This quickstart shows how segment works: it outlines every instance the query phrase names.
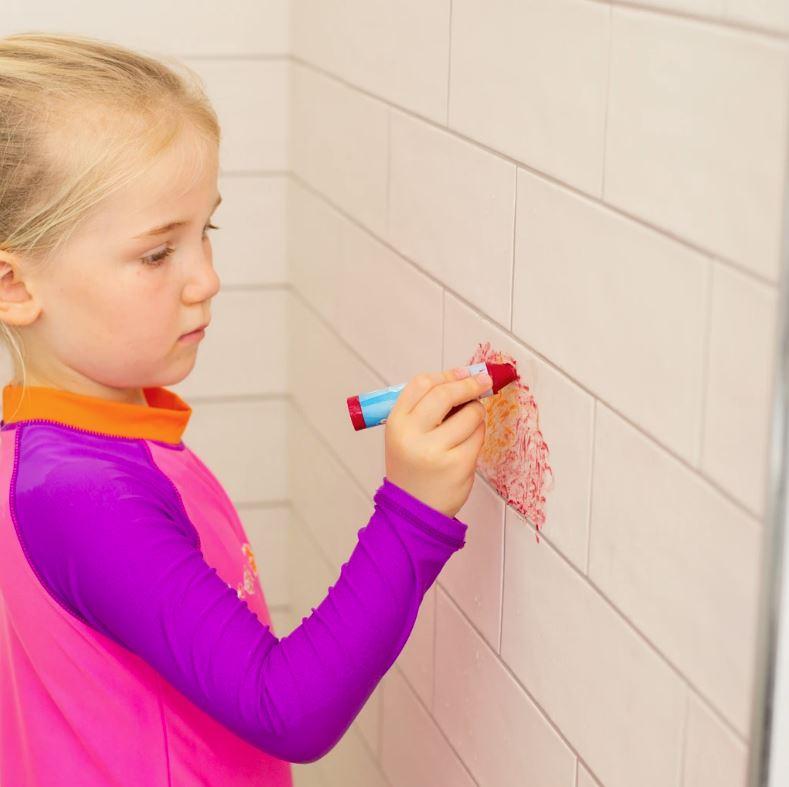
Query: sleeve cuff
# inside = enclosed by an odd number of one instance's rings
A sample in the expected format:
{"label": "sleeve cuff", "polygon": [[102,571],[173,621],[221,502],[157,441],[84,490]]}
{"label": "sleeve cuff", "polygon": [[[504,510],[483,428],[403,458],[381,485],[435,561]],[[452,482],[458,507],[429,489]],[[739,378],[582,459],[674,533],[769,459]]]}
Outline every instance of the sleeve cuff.
{"label": "sleeve cuff", "polygon": [[376,492],[373,500],[389,511],[402,516],[417,526],[431,534],[438,539],[457,549],[463,547],[465,543],[465,536],[468,526],[454,517],[449,517],[436,509],[428,505],[384,477],[383,482]]}

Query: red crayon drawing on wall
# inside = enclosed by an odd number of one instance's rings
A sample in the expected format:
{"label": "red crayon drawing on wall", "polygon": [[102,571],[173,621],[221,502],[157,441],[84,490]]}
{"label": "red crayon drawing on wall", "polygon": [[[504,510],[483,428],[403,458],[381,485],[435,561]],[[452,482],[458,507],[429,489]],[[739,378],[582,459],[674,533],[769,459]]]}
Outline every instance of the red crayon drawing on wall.
{"label": "red crayon drawing on wall", "polygon": [[[549,449],[540,430],[538,407],[528,387],[520,377],[494,395],[480,399],[487,409],[485,441],[479,455],[477,466],[480,472],[502,497],[534,525],[538,543],[540,529],[546,520],[544,511],[546,484],[553,484],[553,474],[548,461]],[[511,364],[517,369],[517,361],[505,354],[491,349],[490,343],[479,344],[468,364],[486,362]]]}

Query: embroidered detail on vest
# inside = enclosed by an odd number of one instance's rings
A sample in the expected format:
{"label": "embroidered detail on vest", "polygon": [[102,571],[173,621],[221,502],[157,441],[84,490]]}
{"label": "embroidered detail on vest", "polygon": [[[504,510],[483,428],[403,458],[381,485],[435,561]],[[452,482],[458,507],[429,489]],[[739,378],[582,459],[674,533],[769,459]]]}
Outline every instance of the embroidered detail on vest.
{"label": "embroidered detail on vest", "polygon": [[249,543],[244,543],[241,548],[248,565],[244,565],[243,575],[243,579],[236,588],[237,596],[242,599],[245,595],[250,595],[255,592],[255,588],[253,576],[258,575],[254,554]]}

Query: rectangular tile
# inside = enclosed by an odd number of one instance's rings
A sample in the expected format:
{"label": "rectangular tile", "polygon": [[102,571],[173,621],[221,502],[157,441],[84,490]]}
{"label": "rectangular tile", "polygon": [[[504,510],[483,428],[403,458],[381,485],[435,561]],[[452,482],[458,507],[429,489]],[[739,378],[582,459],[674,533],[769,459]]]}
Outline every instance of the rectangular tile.
{"label": "rectangular tile", "polygon": [[192,449],[217,477],[235,504],[285,500],[287,495],[286,465],[287,439],[286,421],[289,404],[284,400],[266,400],[228,401],[204,401],[192,403],[192,413],[183,440]]}
{"label": "rectangular tile", "polygon": [[757,25],[772,30],[786,32],[789,28],[789,7],[784,0],[759,0],[759,2],[752,2],[752,0],[722,0],[725,15],[730,21]]}
{"label": "rectangular tile", "polygon": [[339,298],[343,283],[337,274],[342,264],[342,229],[344,218],[320,196],[316,194],[295,178],[291,178],[288,200],[287,217],[288,277],[291,284],[330,324],[336,324],[339,317]]}
{"label": "rectangular tile", "polygon": [[293,402],[298,406],[298,417],[304,418],[319,432],[341,462],[353,475],[371,498],[385,476],[384,425],[355,432],[349,416],[346,399],[352,395],[386,386],[385,381],[370,371],[333,331],[295,294],[290,295],[288,311],[288,362],[289,388]]}
{"label": "rectangular tile", "polygon": [[525,171],[519,169],[515,267],[513,333],[690,462],[697,460],[702,398],[702,378],[708,259],[665,237]]}
{"label": "rectangular tile", "polygon": [[407,680],[413,691],[420,699],[425,708],[433,711],[434,679],[435,609],[438,584],[434,582],[423,597],[414,626],[403,649],[394,662]]}
{"label": "rectangular tile", "polygon": [[748,751],[744,743],[731,733],[692,693],[689,699],[682,787],[748,787]]}
{"label": "rectangular tile", "polygon": [[422,371],[439,371],[441,362],[442,324],[442,287],[359,227],[343,220],[341,234],[341,263],[334,273],[339,283],[338,308],[334,324],[339,334],[390,384],[406,382]]}
{"label": "rectangular tile", "polygon": [[726,0],[649,0],[648,6],[667,11],[668,12],[683,12],[716,18],[722,17],[723,11],[723,5]]}
{"label": "rectangular tile", "polygon": [[287,557],[288,529],[290,525],[290,508],[285,505],[271,507],[251,506],[238,506],[238,514],[249,539],[249,543],[254,555],[259,581],[268,607],[286,606],[290,603],[287,576]]}
{"label": "rectangular tile", "polygon": [[522,787],[525,783],[544,787],[572,787],[575,773],[575,755],[548,722],[540,710],[506,670],[496,656],[443,592],[438,591],[436,645],[436,696],[434,714],[456,750],[463,752],[464,760],[478,783],[500,787]]}
{"label": "rectangular tile", "polygon": [[383,711],[383,684],[379,682],[353,722],[352,726],[364,740],[369,753],[373,759],[380,763],[380,730]]}
{"label": "rectangular tile", "polygon": [[578,772],[577,787],[602,787],[600,785],[583,765],[579,761],[578,768]]}
{"label": "rectangular tile", "polygon": [[435,787],[440,783],[442,787],[473,787],[475,783],[432,719],[419,702],[408,684],[396,668],[391,668],[384,678],[384,699],[382,767],[392,787]]}
{"label": "rectangular tile", "polygon": [[213,223],[221,228],[211,235],[214,265],[223,287],[232,286],[283,283],[288,282],[286,248],[286,221],[288,177],[279,175],[226,175],[220,175],[218,185],[224,200],[214,214]]}
{"label": "rectangular tile", "polygon": [[291,67],[290,118],[290,168],[298,176],[363,225],[381,237],[384,233],[386,212],[388,129],[388,109],[385,104],[294,61]]}
{"label": "rectangular tile", "polygon": [[241,54],[246,55],[279,54],[288,54],[289,0],[234,0],[232,13],[196,12],[195,4],[189,0],[171,0],[167,3],[91,3],[78,9],[71,5],[52,2],[32,4],[13,0],[3,4],[3,15],[0,24],[0,35],[34,29],[93,36],[149,51],[153,56],[176,53],[180,56]]}
{"label": "rectangular tile", "polygon": [[478,473],[470,494],[466,502],[456,514],[456,518],[468,525],[464,547],[453,555],[442,570],[437,582],[452,598],[486,640],[493,651],[498,653],[501,625],[501,608],[504,538],[504,501]]}
{"label": "rectangular tile", "polygon": [[610,98],[607,127],[604,200],[772,280],[778,277],[779,251],[787,121],[788,57],[787,44],[710,24],[614,6]]}
{"label": "rectangular tile", "polygon": [[184,60],[202,79],[207,93],[218,116],[222,131],[220,147],[220,168],[222,173],[249,170],[285,171],[289,169],[288,153],[289,123],[290,63],[286,60],[259,60],[249,59],[200,60],[190,59]]}
{"label": "rectangular tile", "polygon": [[756,514],[762,517],[765,507],[769,435],[775,368],[775,350],[777,335],[778,293],[775,289],[729,268],[715,264],[712,286],[711,316],[701,468],[719,484]]}
{"label": "rectangular tile", "polygon": [[236,289],[219,292],[211,301],[211,322],[199,346],[193,368],[186,378],[171,388],[187,398],[193,396],[231,396],[263,394],[287,395],[287,316],[288,290],[282,289]]}
{"label": "rectangular tile", "polygon": [[340,463],[325,438],[321,436],[311,424],[302,420],[296,408],[291,408],[289,426],[288,476],[289,482],[289,499],[322,551],[339,575],[340,568],[348,559],[358,540],[358,531],[367,524],[374,511],[373,501],[360,490],[357,483]]}
{"label": "rectangular tile", "polygon": [[503,325],[509,325],[512,269],[512,231],[514,211],[515,166],[441,130],[392,109],[391,114],[391,148],[388,241],[401,253]]}
{"label": "rectangular tile", "polygon": [[444,367],[466,365],[479,346],[490,342],[491,349],[514,359],[523,385],[528,387],[538,409],[539,428],[548,447],[548,459],[553,477],[545,491],[543,533],[558,549],[582,571],[586,570],[590,486],[592,459],[593,399],[565,376],[526,348],[492,323],[447,293],[445,306]]}
{"label": "rectangular tile", "polygon": [[291,517],[291,522],[288,532],[287,554],[288,560],[288,590],[295,629],[301,625],[304,619],[312,616],[312,609],[319,606],[327,596],[330,587],[336,583],[339,575],[331,566],[310,535],[308,529],[298,513],[294,511]]}
{"label": "rectangular tile", "polygon": [[584,191],[599,195],[601,190],[610,21],[608,4],[571,0],[526,0],[521,2],[454,0],[452,7],[452,37],[449,126],[536,169],[567,182]]}
{"label": "rectangular tile", "polygon": [[674,783],[679,769],[681,721],[683,717],[685,687],[676,674],[634,631],[582,576],[562,559],[544,539],[537,543],[534,532],[513,510],[507,510],[506,533],[502,658],[606,787],[663,787]]}
{"label": "rectangular tile", "polygon": [[441,123],[446,119],[448,80],[450,0],[436,0],[426,3],[416,0],[400,0],[396,4],[384,0],[301,0],[292,4],[292,51],[294,55],[390,101]]}
{"label": "rectangular tile", "polygon": [[321,772],[328,787],[389,787],[385,778],[372,754],[367,747],[357,729],[352,725],[336,745],[319,761]]}
{"label": "rectangular tile", "polygon": [[743,732],[747,734],[753,675],[753,649],[758,603],[758,581],[762,532],[757,522],[725,499],[713,488],[602,405],[598,405],[593,482],[589,576],[595,584],[693,684]]}

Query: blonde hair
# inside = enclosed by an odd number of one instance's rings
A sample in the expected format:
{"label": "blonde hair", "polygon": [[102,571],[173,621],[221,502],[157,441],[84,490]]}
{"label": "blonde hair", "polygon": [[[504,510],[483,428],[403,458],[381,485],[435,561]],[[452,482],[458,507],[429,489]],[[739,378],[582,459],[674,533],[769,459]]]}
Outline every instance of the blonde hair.
{"label": "blonde hair", "polygon": [[[198,73],[173,58],[157,59],[111,43],[83,36],[29,32],[0,37],[0,249],[16,254],[36,268],[48,266],[57,252],[100,201],[144,173],[172,146],[186,127],[197,132],[200,139],[219,148],[220,126]],[[0,341],[18,361],[17,374],[25,380],[24,354],[18,330],[0,321]]]}

